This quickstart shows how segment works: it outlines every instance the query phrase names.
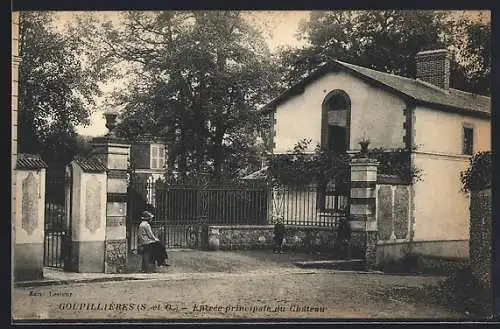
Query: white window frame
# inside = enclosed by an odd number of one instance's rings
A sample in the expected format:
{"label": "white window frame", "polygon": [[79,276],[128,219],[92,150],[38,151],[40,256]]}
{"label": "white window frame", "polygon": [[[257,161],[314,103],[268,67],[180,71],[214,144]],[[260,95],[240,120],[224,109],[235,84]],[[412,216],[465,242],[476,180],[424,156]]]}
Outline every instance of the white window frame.
{"label": "white window frame", "polygon": [[[153,169],[164,169],[165,165],[165,145],[159,144],[151,144],[150,147],[150,168]],[[155,161],[153,160],[156,160],[156,166],[152,165]]]}

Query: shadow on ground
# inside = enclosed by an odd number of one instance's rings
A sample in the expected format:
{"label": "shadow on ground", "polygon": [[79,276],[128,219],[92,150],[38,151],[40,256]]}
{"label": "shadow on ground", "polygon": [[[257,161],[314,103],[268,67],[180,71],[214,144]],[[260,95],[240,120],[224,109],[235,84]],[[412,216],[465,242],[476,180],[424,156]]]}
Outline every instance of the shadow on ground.
{"label": "shadow on ground", "polygon": [[[280,254],[276,254],[269,250],[226,251],[208,251],[185,249],[187,250],[168,250],[169,262],[172,266],[156,268],[156,272],[181,273],[227,272],[231,273],[244,272],[255,270],[270,270],[280,268],[297,268],[294,262],[300,262],[318,260],[331,260],[331,255],[297,252],[287,252]],[[141,266],[141,256],[137,254],[130,254],[128,261],[128,273],[139,273]]]}

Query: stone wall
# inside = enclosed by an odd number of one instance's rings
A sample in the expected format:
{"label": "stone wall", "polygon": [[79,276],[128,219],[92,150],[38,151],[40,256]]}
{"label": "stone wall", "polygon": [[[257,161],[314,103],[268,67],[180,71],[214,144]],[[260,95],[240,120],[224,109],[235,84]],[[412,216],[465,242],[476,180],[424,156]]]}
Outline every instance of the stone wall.
{"label": "stone wall", "polygon": [[376,256],[376,265],[381,266],[387,263],[397,262],[403,259],[409,251],[409,242],[411,237],[412,217],[412,187],[400,179],[396,176],[384,175],[378,175],[376,191],[377,199],[377,215],[378,237],[376,237],[377,248],[373,251]]}
{"label": "stone wall", "polygon": [[411,186],[397,181],[390,181],[391,176],[385,176],[379,175],[377,183],[377,217],[379,237],[379,241],[408,241],[411,233],[411,221],[412,217],[411,207],[412,193]]}
{"label": "stone wall", "polygon": [[470,258],[472,273],[485,290],[491,291],[491,270],[492,260],[491,256],[492,250],[492,219],[491,188],[475,191],[471,191],[470,220],[470,238],[469,242]]}
{"label": "stone wall", "polygon": [[291,250],[302,251],[333,251],[335,247],[336,235],[337,231],[331,228],[319,227],[308,227],[290,226],[286,226],[285,237],[285,247]]}
{"label": "stone wall", "polygon": [[[228,250],[255,249],[270,249],[274,247],[274,240],[273,225],[264,225],[260,226],[252,225],[240,225],[236,226],[209,226],[208,231],[209,237],[207,238],[212,246],[211,249]],[[290,225],[286,225],[285,230],[284,249],[296,251],[334,251],[336,236],[336,232],[333,228],[319,227],[303,227]],[[218,241],[218,247],[213,247],[213,240]]]}
{"label": "stone wall", "polygon": [[125,273],[127,269],[127,259],[128,255],[127,250],[126,240],[120,239],[122,240],[105,240],[105,273]]}

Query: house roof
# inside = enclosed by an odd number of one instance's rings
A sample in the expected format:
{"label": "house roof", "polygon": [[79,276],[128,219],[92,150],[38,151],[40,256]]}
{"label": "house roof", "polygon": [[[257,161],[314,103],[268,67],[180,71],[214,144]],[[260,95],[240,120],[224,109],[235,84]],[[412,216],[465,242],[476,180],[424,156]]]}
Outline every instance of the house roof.
{"label": "house roof", "polygon": [[265,111],[273,110],[275,106],[296,94],[302,92],[305,86],[328,72],[342,69],[355,75],[369,82],[388,89],[410,100],[436,107],[441,107],[483,116],[491,117],[491,101],[490,97],[480,95],[466,92],[451,88],[445,90],[423,81],[404,77],[382,72],[336,60],[333,61],[321,64],[317,69],[280,95],[274,99],[262,109]]}
{"label": "house roof", "polygon": [[39,169],[44,169],[48,168],[48,166],[42,159],[39,155],[29,154],[18,154],[18,156],[16,162],[16,169],[23,169],[27,170],[32,169],[38,170]]}

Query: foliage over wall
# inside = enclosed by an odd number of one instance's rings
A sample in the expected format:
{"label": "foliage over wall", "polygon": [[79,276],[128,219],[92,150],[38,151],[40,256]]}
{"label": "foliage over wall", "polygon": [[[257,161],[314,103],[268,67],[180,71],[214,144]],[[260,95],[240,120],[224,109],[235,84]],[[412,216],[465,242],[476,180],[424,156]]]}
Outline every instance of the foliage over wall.
{"label": "foliage over wall", "polygon": [[462,189],[465,193],[471,190],[486,188],[491,186],[492,170],[492,160],[490,151],[485,151],[476,153],[470,160],[468,168],[460,173],[460,178],[462,185]]}
{"label": "foliage over wall", "polygon": [[400,148],[388,151],[383,148],[374,148],[368,150],[368,157],[378,160],[379,164],[378,169],[378,174],[391,175],[395,175],[399,177],[404,181],[410,183],[414,180],[419,182],[422,178],[422,170],[416,167],[411,165],[411,151],[417,150],[415,146],[411,150],[404,148]]}
{"label": "foliage over wall", "polygon": [[[350,165],[351,155],[344,153],[336,153],[323,150],[318,145],[313,154],[304,152],[312,140],[304,139],[299,141],[290,153],[274,155],[269,162],[269,176],[273,183],[290,186],[301,186],[309,184],[315,181],[322,182],[334,180],[338,188],[347,188],[350,180]],[[414,180],[421,180],[421,169],[411,166],[410,159],[411,150],[403,149],[388,150],[381,148],[368,149],[367,157],[379,160],[378,174],[395,175],[410,183]]]}

